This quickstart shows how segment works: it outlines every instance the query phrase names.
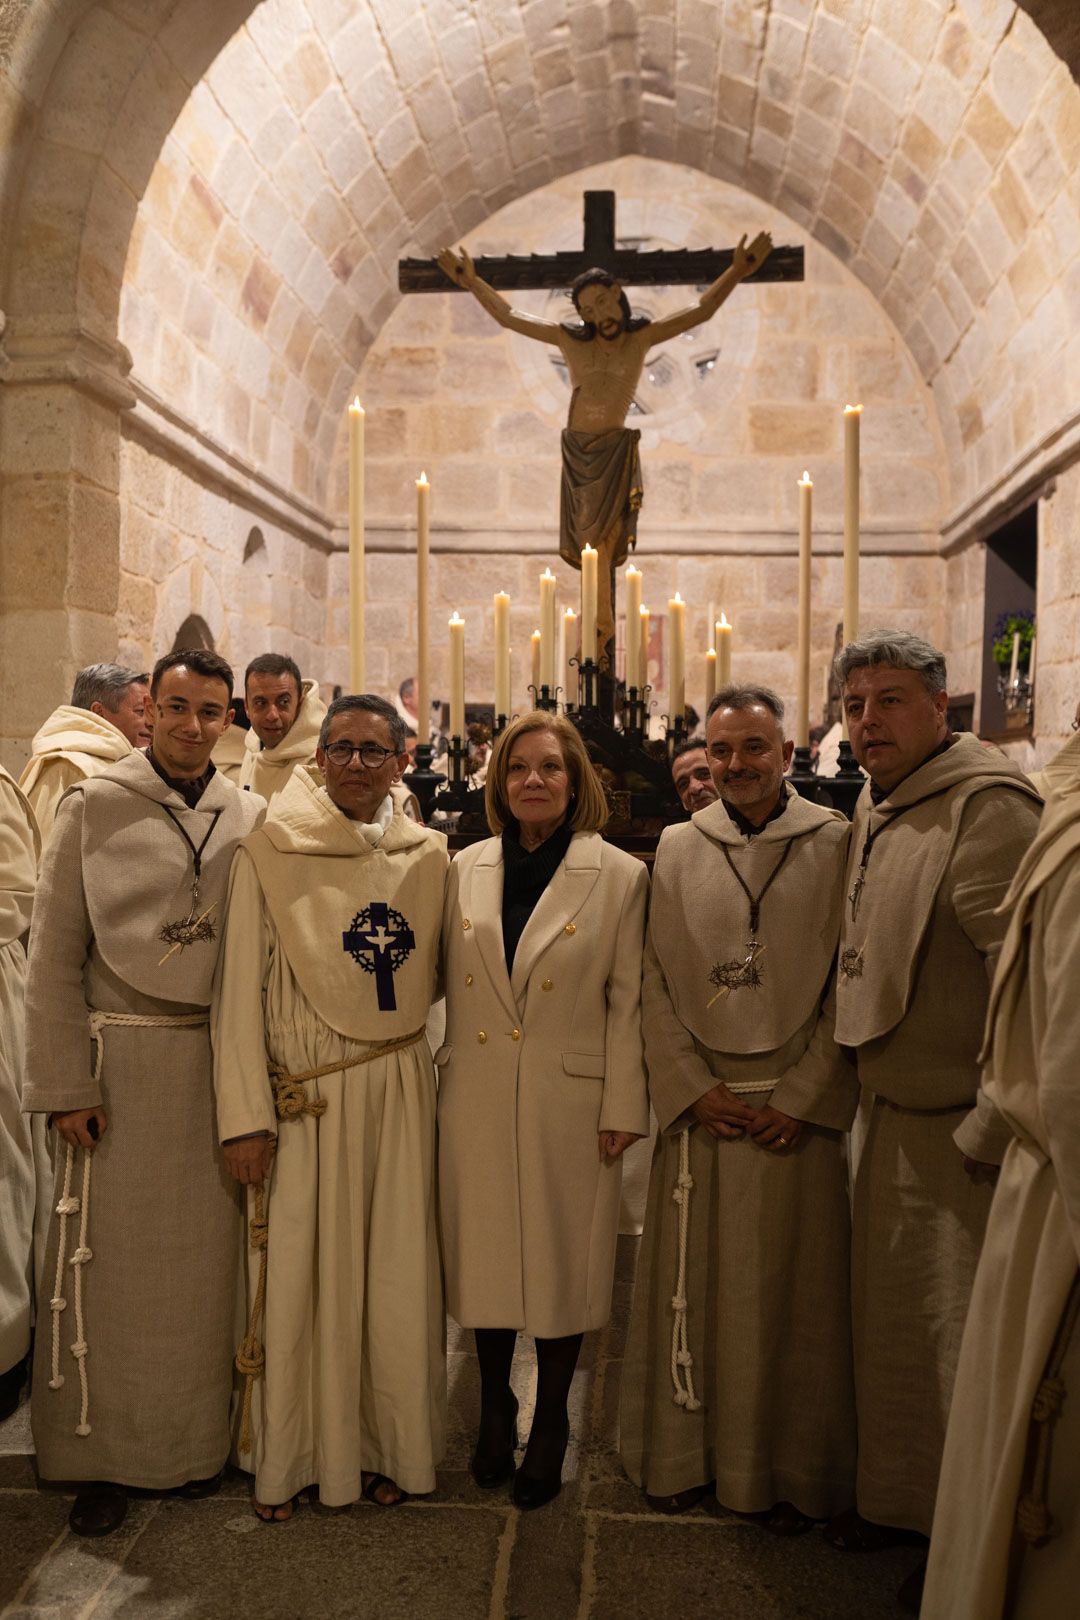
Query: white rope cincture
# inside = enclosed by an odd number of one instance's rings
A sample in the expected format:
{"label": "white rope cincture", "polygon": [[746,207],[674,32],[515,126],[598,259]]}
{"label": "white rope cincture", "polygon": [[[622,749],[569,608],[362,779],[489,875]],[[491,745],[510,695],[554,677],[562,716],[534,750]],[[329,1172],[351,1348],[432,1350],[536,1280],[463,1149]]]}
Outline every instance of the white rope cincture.
{"label": "white rope cincture", "polygon": [[[80,1413],[75,1432],[80,1438],[90,1436],[88,1377],[86,1363],[89,1347],[85,1332],[83,1271],[94,1257],[88,1242],[92,1150],[84,1150],[81,1197],[72,1195],[71,1190],[77,1148],[68,1142],[66,1155],[62,1195],[55,1208],[60,1219],[55,1280],[50,1306],[52,1318],[51,1367],[49,1388],[55,1391],[63,1387],[65,1379],[60,1370],[59,1317],[68,1304],[61,1292],[66,1262],[74,1269],[74,1298],[75,1336],[69,1350],[77,1362],[80,1384]],[[95,1043],[93,1082],[100,1089],[104,1052],[104,1030],[106,1026],[183,1028],[209,1024],[209,1013],[178,1015],[142,1015],[107,1012],[88,1009],[89,1034]],[[80,1214],[78,1244],[68,1262],[66,1254],[68,1217]]]}
{"label": "white rope cincture", "polygon": [[690,1194],[694,1184],[689,1165],[689,1127],[680,1132],[679,1147],[679,1167],[673,1199],[679,1207],[677,1249],[678,1258],[676,1288],[671,1303],[674,1314],[671,1350],[671,1370],[675,1404],[689,1411],[697,1411],[701,1405],[694,1392],[692,1369],[693,1359],[688,1346],[686,1280]]}
{"label": "white rope cincture", "polygon": [[[688,1345],[686,1272],[687,1268],[690,1194],[694,1186],[689,1157],[690,1130],[687,1126],[679,1135],[679,1166],[673,1200],[679,1207],[677,1246],[677,1281],[671,1305],[674,1314],[672,1330],[671,1367],[675,1404],[690,1412],[700,1410],[701,1402],[695,1395],[692,1373],[693,1358]],[[769,1092],[775,1088],[776,1080],[728,1083],[727,1089],[737,1095]]]}

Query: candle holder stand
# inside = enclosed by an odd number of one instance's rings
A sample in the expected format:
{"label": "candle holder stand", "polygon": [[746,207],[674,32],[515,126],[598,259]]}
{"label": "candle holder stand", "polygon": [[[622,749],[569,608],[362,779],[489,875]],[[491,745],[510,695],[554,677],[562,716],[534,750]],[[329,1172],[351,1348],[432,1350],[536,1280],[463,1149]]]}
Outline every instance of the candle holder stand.
{"label": "candle holder stand", "polygon": [[624,735],[639,744],[645,735],[647,702],[651,687],[647,686],[640,687],[630,686],[626,690],[622,713],[622,727]]}
{"label": "candle holder stand", "polygon": [[553,687],[543,683],[538,689],[535,685],[530,684],[528,691],[533,695],[534,703],[534,709],[539,709],[549,712],[556,712],[558,705],[558,695],[562,688],[557,686]]}
{"label": "candle holder stand", "polygon": [[509,717],[505,714],[497,714],[494,721],[492,735],[492,740],[499,736],[509,723]]}
{"label": "candle holder stand", "polygon": [[414,753],[414,765],[403,777],[404,783],[414,794],[419,804],[424,821],[428,822],[435,807],[435,800],[439,787],[447,780],[443,774],[432,769],[433,749],[430,742],[417,744]]}
{"label": "candle holder stand", "polygon": [[850,821],[857,800],[867,779],[856,761],[848,740],[844,738],[840,745],[839,770],[835,776],[819,776],[813,769],[809,745],[796,747],[788,780],[799,795],[826,808],[839,809]]}
{"label": "candle holder stand", "polygon": [[594,714],[598,712],[598,683],[601,667],[599,662],[590,658],[573,658],[568,661],[578,669],[578,689],[579,701],[573,712]]}
{"label": "candle holder stand", "polygon": [[665,714],[665,742],[668,762],[672,761],[676,749],[687,740],[688,733],[686,727],[685,716],[682,712],[674,716],[674,724],[669,723],[670,717]]}
{"label": "candle holder stand", "polygon": [[1021,731],[1029,728],[1032,722],[1034,706],[1034,687],[1026,671],[1018,670],[1015,677],[1010,678],[1004,675],[997,676],[997,688],[1004,707],[1006,731]]}

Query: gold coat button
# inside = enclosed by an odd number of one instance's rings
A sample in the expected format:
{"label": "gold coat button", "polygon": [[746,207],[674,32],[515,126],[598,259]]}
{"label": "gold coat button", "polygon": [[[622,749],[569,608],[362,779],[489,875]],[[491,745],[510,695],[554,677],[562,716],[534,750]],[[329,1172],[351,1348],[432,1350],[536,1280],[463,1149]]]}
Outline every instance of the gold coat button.
{"label": "gold coat button", "polygon": [[463,930],[468,931],[471,927],[471,923],[470,919],[466,917],[462,921],[462,926]]}
{"label": "gold coat button", "polygon": [[511,1039],[516,1042],[520,1040],[521,1036],[521,1031],[516,1028],[511,1031]]}
{"label": "gold coat button", "polygon": [[485,1044],[487,1040],[487,1033],[483,1030],[478,1031],[478,1040],[479,1044]]}
{"label": "gold coat button", "polygon": [[473,976],[471,973],[465,975],[465,985],[468,987],[473,984]]}
{"label": "gold coat button", "polygon": [[550,991],[553,987],[551,979],[547,979],[542,982],[541,989],[544,991]]}
{"label": "gold coat button", "polygon": [[572,935],[576,933],[576,924],[570,922],[565,925],[564,932],[568,935]]}

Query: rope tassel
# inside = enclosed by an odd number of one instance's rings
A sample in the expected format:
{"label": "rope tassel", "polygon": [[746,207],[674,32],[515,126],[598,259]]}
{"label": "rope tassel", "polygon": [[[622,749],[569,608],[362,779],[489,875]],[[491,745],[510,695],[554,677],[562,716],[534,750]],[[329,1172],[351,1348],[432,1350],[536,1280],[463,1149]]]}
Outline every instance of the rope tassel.
{"label": "rope tassel", "polygon": [[[71,1190],[77,1149],[69,1143],[66,1150],[63,1191],[56,1207],[60,1220],[54,1288],[50,1304],[52,1323],[50,1390],[60,1390],[66,1381],[60,1370],[60,1315],[67,1307],[67,1299],[61,1292],[65,1266],[70,1265],[74,1273],[74,1338],[69,1348],[77,1364],[80,1386],[80,1414],[75,1433],[82,1438],[90,1435],[88,1378],[86,1363],[89,1348],[85,1332],[83,1270],[93,1257],[88,1238],[91,1169],[91,1154],[84,1150],[81,1196],[73,1196]],[[80,1216],[78,1243],[68,1260],[67,1253],[68,1220],[76,1214]]]}
{"label": "rope tassel", "polygon": [[235,1359],[236,1369],[245,1379],[242,1403],[239,1442],[239,1451],[246,1454],[252,1450],[251,1412],[255,1380],[263,1376],[265,1369],[265,1348],[258,1335],[265,1304],[267,1272],[268,1219],[265,1210],[265,1194],[263,1184],[254,1188],[254,1214],[249,1223],[250,1247],[259,1252],[259,1276],[250,1314],[248,1330],[238,1348]]}
{"label": "rope tassel", "polygon": [[689,1128],[679,1134],[679,1168],[673,1200],[679,1205],[676,1288],[671,1303],[674,1314],[671,1349],[671,1373],[674,1389],[674,1403],[688,1411],[698,1411],[702,1404],[695,1394],[693,1382],[693,1358],[688,1346],[686,1279],[690,1196],[694,1184],[689,1165]]}

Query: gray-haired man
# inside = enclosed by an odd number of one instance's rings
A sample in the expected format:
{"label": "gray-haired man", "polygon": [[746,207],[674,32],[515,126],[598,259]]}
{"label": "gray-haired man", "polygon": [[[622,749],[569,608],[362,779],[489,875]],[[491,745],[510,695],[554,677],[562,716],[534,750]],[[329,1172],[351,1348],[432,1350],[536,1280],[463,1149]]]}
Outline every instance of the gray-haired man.
{"label": "gray-haired man", "polygon": [[854,1183],[853,1312],[859,1432],[857,1509],[832,1522],[825,1534],[833,1544],[849,1550],[882,1545],[896,1530],[929,1535],[956,1358],[991,1196],[992,1170],[1003,1155],[1009,1134],[979,1089],[979,1058],[991,976],[1007,923],[997,910],[1039,823],[1040,801],[1019,769],[1004,756],[948,729],[945,658],[930,644],[907,632],[879,629],[844,647],[835,660],[853,751],[870,778],[856,807],[845,891],[838,972],[836,1038],[856,1054],[868,1125]]}
{"label": "gray-haired man", "polygon": [[148,715],[149,675],[116,664],[100,663],[82,668],[76,675],[70,703],[58,707],[37,732],[32,743],[32,754],[19,782],[35,814],[43,844],[48,842],[60,799],[68,788],[101,772],[136,749],[150,745],[153,729]]}

